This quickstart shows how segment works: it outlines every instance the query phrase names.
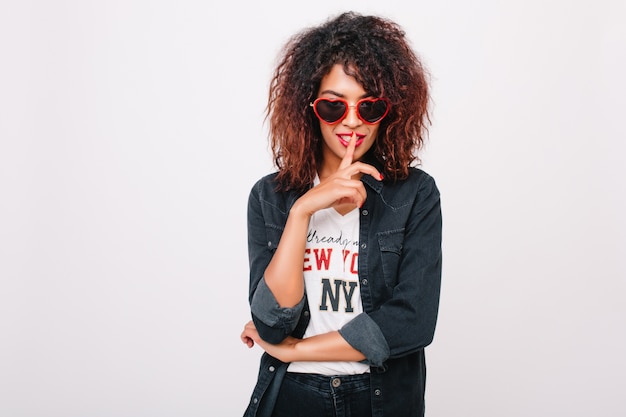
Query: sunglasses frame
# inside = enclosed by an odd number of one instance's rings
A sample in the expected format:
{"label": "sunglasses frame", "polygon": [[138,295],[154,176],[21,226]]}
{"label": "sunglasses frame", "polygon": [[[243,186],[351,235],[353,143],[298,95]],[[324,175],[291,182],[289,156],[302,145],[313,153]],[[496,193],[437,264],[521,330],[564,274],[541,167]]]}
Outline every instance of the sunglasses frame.
{"label": "sunglasses frame", "polygon": [[[326,124],[331,125],[337,124],[346,117],[350,108],[355,108],[357,116],[364,124],[373,125],[380,123],[389,112],[391,107],[391,101],[385,97],[371,98],[364,98],[357,101],[355,105],[351,106],[346,99],[338,98],[329,98],[321,97],[310,103],[310,105],[313,109],[315,114],[320,121]],[[320,101],[339,102],[345,104],[345,112],[335,122],[329,122],[322,118],[318,112],[317,105]],[[387,105],[385,113],[376,121],[372,122],[365,120],[361,115],[359,111],[359,105],[364,102],[377,102],[383,100]]]}

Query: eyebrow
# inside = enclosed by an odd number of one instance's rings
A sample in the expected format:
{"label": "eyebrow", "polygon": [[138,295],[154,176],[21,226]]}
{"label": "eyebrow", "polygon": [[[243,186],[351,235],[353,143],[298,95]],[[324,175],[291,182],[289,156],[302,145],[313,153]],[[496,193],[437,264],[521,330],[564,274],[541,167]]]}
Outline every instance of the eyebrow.
{"label": "eyebrow", "polygon": [[[340,97],[345,97],[345,95],[337,92],[333,90],[328,89],[320,92],[319,95],[328,94],[334,95]],[[358,98],[366,98],[373,95],[370,93],[366,92]]]}

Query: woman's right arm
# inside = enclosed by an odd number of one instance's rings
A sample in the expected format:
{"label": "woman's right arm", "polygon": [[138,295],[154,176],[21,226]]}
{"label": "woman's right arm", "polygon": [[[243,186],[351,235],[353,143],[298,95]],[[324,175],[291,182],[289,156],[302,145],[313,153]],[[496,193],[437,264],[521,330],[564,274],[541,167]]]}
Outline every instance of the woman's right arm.
{"label": "woman's right arm", "polygon": [[270,262],[265,270],[264,277],[265,283],[272,293],[279,306],[285,308],[293,308],[301,301],[304,295],[303,262],[310,215],[303,211],[297,203],[291,209],[278,246]]}
{"label": "woman's right arm", "polygon": [[262,180],[252,189],[248,203],[248,249],[250,265],[250,290],[249,297],[252,319],[260,337],[271,344],[278,344],[293,332],[298,323],[305,304],[303,266],[310,214],[302,210],[303,206],[299,201],[306,201],[303,196],[293,204],[286,218],[282,207],[277,207],[266,201],[274,199],[263,194],[273,192],[274,185]]}
{"label": "woman's right arm", "polygon": [[[252,188],[248,201],[247,225],[248,229],[248,249],[250,273],[249,300],[253,320],[261,337],[271,343],[279,343],[294,330],[299,320],[304,304],[303,289],[298,294],[290,294],[294,298],[299,298],[289,307],[281,306],[274,294],[266,282],[266,272],[271,262],[281,260],[275,256],[279,251],[279,246],[284,246],[281,242],[289,240],[289,233],[284,234],[287,221],[285,212],[288,208],[283,207],[282,198],[275,198],[269,193],[274,193],[275,185],[270,177],[260,181]],[[290,285],[297,290],[297,277],[294,273]],[[300,278],[302,282],[302,267],[300,263]],[[279,285],[276,280],[273,285]]]}
{"label": "woman's right arm", "polygon": [[[251,272],[250,293],[250,300],[253,319],[261,338],[271,343],[278,343],[291,333],[295,327],[304,304],[304,288],[303,265],[309,222],[312,215],[319,210],[341,204],[362,205],[367,195],[362,182],[357,178],[362,174],[368,174],[380,180],[381,176],[374,166],[352,161],[357,136],[353,136],[340,167],[337,172],[304,194],[291,206],[277,246],[272,250],[274,243],[267,235],[266,224],[261,205],[261,183],[252,190],[248,204],[248,245]],[[272,227],[282,227],[276,224]]]}
{"label": "woman's right arm", "polygon": [[358,178],[364,173],[380,178],[380,173],[371,165],[359,163],[353,164],[353,157],[356,144],[356,135],[353,134],[337,172],[324,181],[308,191],[296,201],[290,210],[288,217],[280,242],[274,255],[266,269],[264,275],[265,282],[281,307],[293,307],[301,300],[304,295],[303,262],[309,223],[312,216],[317,211],[340,204],[362,205],[367,195],[364,186]]}

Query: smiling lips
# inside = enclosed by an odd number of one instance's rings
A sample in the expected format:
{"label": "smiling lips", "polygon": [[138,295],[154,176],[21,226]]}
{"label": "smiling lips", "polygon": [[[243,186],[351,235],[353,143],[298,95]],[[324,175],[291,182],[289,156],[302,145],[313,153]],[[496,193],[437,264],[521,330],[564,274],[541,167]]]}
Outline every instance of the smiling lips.
{"label": "smiling lips", "polygon": [[[352,134],[353,133],[346,133],[344,134],[337,134],[337,136],[339,140],[343,146],[347,147],[351,138]],[[356,135],[357,139],[355,146],[357,147],[363,142],[366,135],[357,133]]]}

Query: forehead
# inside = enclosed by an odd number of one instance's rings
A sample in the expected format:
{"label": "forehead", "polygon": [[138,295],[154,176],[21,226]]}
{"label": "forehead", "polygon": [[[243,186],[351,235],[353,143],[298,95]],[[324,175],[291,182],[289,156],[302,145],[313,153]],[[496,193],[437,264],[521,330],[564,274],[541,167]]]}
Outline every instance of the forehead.
{"label": "forehead", "polygon": [[325,76],[321,80],[318,96],[335,96],[349,98],[361,98],[368,95],[362,85],[358,82],[354,76],[346,74],[342,65],[336,63]]}

